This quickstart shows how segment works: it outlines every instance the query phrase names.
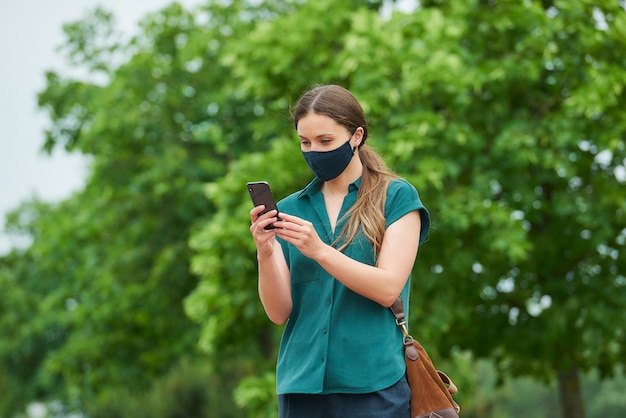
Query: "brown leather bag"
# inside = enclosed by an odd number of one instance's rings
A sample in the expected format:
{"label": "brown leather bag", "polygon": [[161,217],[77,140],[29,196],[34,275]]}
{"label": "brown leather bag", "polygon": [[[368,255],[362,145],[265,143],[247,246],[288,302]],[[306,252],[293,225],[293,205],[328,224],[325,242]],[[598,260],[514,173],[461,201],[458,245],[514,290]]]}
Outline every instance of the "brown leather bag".
{"label": "brown leather bag", "polygon": [[436,370],[431,360],[422,345],[408,333],[403,302],[400,296],[390,308],[396,319],[396,324],[402,329],[408,382],[411,392],[411,418],[459,418],[460,407],[451,396],[457,392],[457,388],[445,373]]}

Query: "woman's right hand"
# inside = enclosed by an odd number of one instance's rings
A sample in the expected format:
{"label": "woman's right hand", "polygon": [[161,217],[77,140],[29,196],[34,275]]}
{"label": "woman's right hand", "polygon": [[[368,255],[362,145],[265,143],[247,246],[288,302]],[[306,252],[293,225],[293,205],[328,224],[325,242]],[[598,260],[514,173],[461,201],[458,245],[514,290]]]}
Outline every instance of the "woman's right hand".
{"label": "woman's right hand", "polygon": [[264,209],[265,205],[261,205],[254,208],[250,211],[251,222],[250,231],[254,239],[258,255],[259,258],[270,257],[273,251],[275,236],[276,234],[274,229],[265,230],[265,227],[277,221],[277,210],[272,210],[260,216],[259,215]]}

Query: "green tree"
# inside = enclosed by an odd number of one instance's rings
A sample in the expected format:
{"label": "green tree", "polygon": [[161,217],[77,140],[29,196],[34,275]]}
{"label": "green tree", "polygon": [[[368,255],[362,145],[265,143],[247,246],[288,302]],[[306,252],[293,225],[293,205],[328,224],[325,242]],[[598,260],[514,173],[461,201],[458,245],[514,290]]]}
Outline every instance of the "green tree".
{"label": "green tree", "polygon": [[[126,45],[118,40],[112,15],[99,8],[84,19],[64,26],[68,39],[64,49],[72,65],[88,74],[87,79],[67,78],[49,71],[46,88],[39,96],[40,106],[49,112],[51,123],[44,146],[48,151],[60,147],[89,156],[90,164],[86,188],[60,204],[19,209],[9,221],[8,227],[33,239],[32,246],[2,258],[2,277],[11,296],[0,301],[0,311],[10,313],[0,324],[14,338],[0,344],[6,381],[19,377],[25,389],[19,397],[3,396],[3,414],[10,415],[32,400],[61,400],[68,408],[81,410],[87,403],[110,401],[122,386],[132,391],[145,390],[179,358],[195,350],[198,328],[183,313],[182,301],[198,281],[188,268],[191,251],[187,242],[195,224],[216,210],[203,196],[204,184],[223,175],[228,164],[249,148],[266,149],[272,132],[261,128],[259,115],[272,107],[262,108],[238,91],[229,68],[220,64],[230,38],[244,34],[258,19],[281,11],[283,4],[248,6],[243,1],[227,4],[210,4],[191,13],[174,4],[144,19],[140,33]],[[215,358],[215,369],[232,366]],[[241,358],[255,357],[253,352],[243,352]],[[237,372],[248,370],[246,360]]]}
{"label": "green tree", "polygon": [[[75,67],[88,71],[89,78],[81,80],[50,72],[39,100],[52,119],[44,147],[83,153],[91,160],[86,188],[56,206],[30,202],[10,216],[9,227],[32,238],[32,245],[0,258],[0,283],[7,297],[0,299],[0,333],[12,337],[0,340],[0,389],[15,380],[23,390],[1,398],[4,416],[35,399],[59,399],[70,408],[81,410],[87,402],[108,405],[119,387],[141,391],[199,345],[218,374],[236,362],[239,373],[251,376],[236,390],[236,401],[256,417],[275,411],[272,373],[280,331],[265,318],[256,293],[256,264],[250,232],[245,181],[268,179],[278,199],[304,186],[312,176],[301,158],[289,116],[289,105],[314,82],[339,83],[354,91],[371,119],[371,144],[380,150],[394,169],[416,185],[434,220],[429,242],[423,247],[414,270],[411,328],[439,360],[460,349],[496,361],[500,378],[525,375],[559,382],[564,417],[582,418],[584,409],[577,383],[579,371],[598,370],[605,376],[624,362],[625,263],[624,140],[624,73],[625,13],[617,2],[424,1],[413,11],[394,11],[390,1],[251,1],[210,2],[190,13],[175,3],[143,20],[140,34],[127,43],[116,38],[112,16],[101,9],[67,27],[66,53]],[[472,393],[462,392],[459,401],[471,412]]]}
{"label": "green tree", "polygon": [[[584,408],[578,382],[578,371],[597,369],[608,375],[624,358],[624,277],[625,265],[624,140],[626,125],[621,110],[624,106],[624,12],[616,2],[426,2],[412,13],[395,13],[388,17],[366,7],[320,1],[304,3],[290,14],[259,22],[250,36],[234,41],[226,58],[241,89],[262,106],[283,84],[292,86],[288,102],[313,82],[338,82],[355,91],[371,117],[372,143],[380,148],[395,169],[417,185],[434,218],[434,229],[415,266],[413,324],[417,336],[447,353],[454,347],[471,350],[477,357],[494,358],[502,375],[527,375],[548,380],[558,377],[563,417],[583,417]],[[209,198],[220,209],[206,227],[192,238],[192,246],[199,251],[192,268],[204,278],[186,303],[191,317],[204,322],[203,347],[217,347],[227,340],[240,342],[257,327],[254,321],[237,322],[253,301],[255,267],[246,221],[249,205],[242,185],[249,180],[267,178],[279,198],[304,185],[310,176],[298,157],[297,142],[281,130],[275,147],[261,155],[251,155],[230,166],[228,174],[208,189]],[[279,117],[288,125],[287,108]],[[324,19],[309,19],[325,10]]]}
{"label": "green tree", "polygon": [[[55,73],[47,73],[47,87],[39,96],[40,105],[50,113],[51,126],[46,135],[46,149],[62,146],[90,157],[90,170],[86,188],[55,207],[44,208],[35,213],[22,211],[11,226],[30,235],[34,243],[26,250],[3,259],[6,280],[15,288],[16,297],[1,301],[7,311],[20,313],[16,335],[3,353],[3,360],[32,386],[31,399],[59,399],[71,408],[80,409],[85,402],[107,398],[121,385],[135,390],[148,387],[155,376],[163,374],[181,356],[194,351],[198,327],[186,318],[181,302],[196,284],[196,279],[188,270],[190,251],[187,242],[192,225],[212,210],[203,195],[203,183],[221,174],[234,149],[224,147],[222,135],[207,121],[208,97],[211,83],[219,83],[226,76],[211,65],[203,76],[178,49],[197,29],[191,14],[174,5],[145,19],[143,33],[124,47],[111,41],[113,35],[111,15],[99,9],[85,20],[64,27],[69,39],[66,48],[75,65],[87,70],[94,81],[66,79]],[[110,65],[113,55],[124,62],[121,66]],[[206,101],[203,106],[196,103],[198,95]],[[203,59],[211,59],[210,50],[205,50]],[[30,304],[21,308],[20,296]],[[189,47],[188,55],[197,50],[197,45]]]}

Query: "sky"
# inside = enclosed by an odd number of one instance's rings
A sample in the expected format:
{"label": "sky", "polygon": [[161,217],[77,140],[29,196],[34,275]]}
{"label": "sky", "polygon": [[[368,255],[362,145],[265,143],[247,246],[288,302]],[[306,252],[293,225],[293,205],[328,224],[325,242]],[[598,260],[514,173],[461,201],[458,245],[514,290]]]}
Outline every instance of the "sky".
{"label": "sky", "polygon": [[[7,213],[17,208],[19,204],[34,197],[51,203],[63,200],[83,187],[88,167],[85,159],[79,155],[69,154],[61,147],[49,156],[41,151],[45,138],[44,130],[50,125],[47,114],[37,108],[37,94],[45,88],[45,72],[50,69],[62,73],[67,70],[63,57],[56,49],[64,43],[63,24],[81,19],[89,11],[99,6],[113,13],[117,23],[116,27],[129,37],[137,31],[137,24],[146,14],[157,11],[170,4],[171,0],[0,0],[0,254],[4,254],[14,245],[19,245],[19,241],[5,234],[4,221]],[[201,4],[201,0],[179,0],[186,8]]]}

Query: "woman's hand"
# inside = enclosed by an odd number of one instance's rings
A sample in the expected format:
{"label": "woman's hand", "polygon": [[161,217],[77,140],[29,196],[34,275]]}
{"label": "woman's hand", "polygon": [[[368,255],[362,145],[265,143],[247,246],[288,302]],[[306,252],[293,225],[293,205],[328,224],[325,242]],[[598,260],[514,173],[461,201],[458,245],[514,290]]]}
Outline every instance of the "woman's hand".
{"label": "woman's hand", "polygon": [[280,213],[281,220],[274,223],[276,233],[279,237],[292,244],[304,255],[315,260],[317,254],[327,246],[319,237],[312,223],[303,219],[288,214]]}
{"label": "woman's hand", "polygon": [[260,216],[259,213],[263,211],[265,207],[263,204],[254,208],[250,212],[251,222],[250,231],[254,239],[257,249],[258,257],[262,258],[271,256],[274,248],[275,233],[276,229],[272,229],[266,230],[265,227],[274,223],[277,219],[277,210],[272,210]]}

